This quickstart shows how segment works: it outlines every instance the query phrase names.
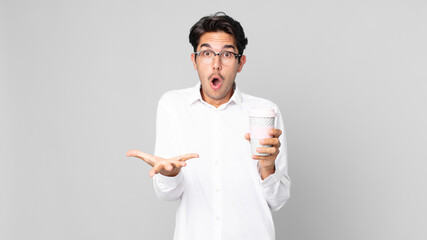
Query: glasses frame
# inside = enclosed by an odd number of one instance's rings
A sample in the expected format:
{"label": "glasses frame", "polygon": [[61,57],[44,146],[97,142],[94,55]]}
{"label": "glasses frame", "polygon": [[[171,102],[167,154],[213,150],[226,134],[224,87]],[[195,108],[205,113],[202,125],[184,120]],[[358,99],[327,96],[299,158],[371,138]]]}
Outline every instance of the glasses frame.
{"label": "glasses frame", "polygon": [[201,52],[205,51],[209,51],[213,53],[214,55],[212,59],[216,57],[218,55],[220,58],[221,60],[221,54],[225,53],[225,52],[233,54],[235,56],[235,60],[236,59],[242,56],[242,54],[238,54],[230,51],[224,50],[226,51],[222,51],[218,53],[216,53],[212,50],[208,49],[203,49],[205,50],[201,50],[193,53],[200,57]]}

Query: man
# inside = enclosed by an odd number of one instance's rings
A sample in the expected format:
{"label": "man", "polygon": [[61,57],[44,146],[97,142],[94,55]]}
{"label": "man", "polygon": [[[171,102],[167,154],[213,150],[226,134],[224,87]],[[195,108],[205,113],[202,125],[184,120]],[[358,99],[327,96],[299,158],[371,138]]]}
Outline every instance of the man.
{"label": "man", "polygon": [[[247,43],[247,39],[239,22],[222,13],[218,13],[212,16],[203,17],[191,28],[189,37],[194,49],[191,59],[195,69],[198,73],[200,81],[195,87],[167,92],[161,98],[158,105],[156,135],[155,156],[135,150],[129,151],[126,155],[137,157],[153,166],[149,174],[153,179],[155,192],[159,198],[166,200],[181,200],[176,216],[175,239],[275,239],[275,232],[271,211],[276,211],[281,208],[289,197],[290,180],[287,174],[286,142],[283,133],[284,128],[280,112],[275,104],[267,100],[241,93],[235,82],[236,75],[241,71],[246,61],[246,57],[243,52]],[[258,152],[271,154],[267,156],[251,156],[250,145],[248,110],[261,106],[272,107],[277,113],[275,128],[271,132],[274,138],[260,140],[262,144],[273,146],[257,148]]]}

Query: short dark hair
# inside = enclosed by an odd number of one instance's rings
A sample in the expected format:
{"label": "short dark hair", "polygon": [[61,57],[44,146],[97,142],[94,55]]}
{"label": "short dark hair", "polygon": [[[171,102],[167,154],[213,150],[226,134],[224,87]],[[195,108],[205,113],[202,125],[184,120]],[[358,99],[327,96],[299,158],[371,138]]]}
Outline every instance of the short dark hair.
{"label": "short dark hair", "polygon": [[224,32],[233,36],[238,50],[238,54],[243,54],[245,48],[249,40],[245,36],[244,31],[240,23],[224,13],[225,12],[218,12],[213,15],[203,17],[195,24],[190,28],[189,41],[193,47],[195,52],[197,51],[197,47],[199,44],[200,37],[205,33],[212,32]]}

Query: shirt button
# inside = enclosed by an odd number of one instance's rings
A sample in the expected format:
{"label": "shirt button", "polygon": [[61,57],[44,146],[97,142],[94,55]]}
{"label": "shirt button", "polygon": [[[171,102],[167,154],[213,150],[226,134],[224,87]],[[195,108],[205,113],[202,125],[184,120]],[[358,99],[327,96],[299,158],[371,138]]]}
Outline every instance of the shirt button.
{"label": "shirt button", "polygon": [[218,217],[217,215],[216,220],[219,221],[220,219],[219,215]]}
{"label": "shirt button", "polygon": [[219,192],[219,188],[216,188],[215,192],[216,190],[217,194]]}
{"label": "shirt button", "polygon": [[215,161],[215,165],[218,165],[219,162],[217,161]]}

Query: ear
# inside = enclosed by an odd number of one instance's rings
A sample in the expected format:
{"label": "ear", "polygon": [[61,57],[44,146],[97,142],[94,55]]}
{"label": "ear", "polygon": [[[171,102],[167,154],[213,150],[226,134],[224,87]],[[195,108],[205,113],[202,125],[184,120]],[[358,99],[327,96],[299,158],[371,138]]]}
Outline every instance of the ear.
{"label": "ear", "polygon": [[194,53],[192,53],[191,56],[191,60],[193,63],[194,69],[197,71],[196,57]]}
{"label": "ear", "polygon": [[237,72],[240,72],[242,70],[243,66],[246,62],[246,56],[244,55],[242,55],[240,59],[240,61]]}

